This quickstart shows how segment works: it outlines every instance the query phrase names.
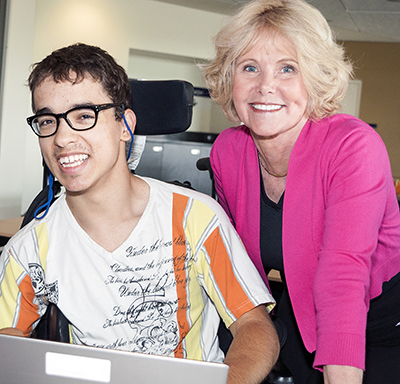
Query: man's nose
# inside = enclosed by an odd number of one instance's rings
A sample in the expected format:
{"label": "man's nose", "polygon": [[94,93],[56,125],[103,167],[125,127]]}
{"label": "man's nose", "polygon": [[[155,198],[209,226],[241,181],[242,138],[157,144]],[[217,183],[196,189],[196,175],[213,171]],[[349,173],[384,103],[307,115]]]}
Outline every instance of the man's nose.
{"label": "man's nose", "polygon": [[78,136],[78,132],[72,129],[68,123],[67,122],[65,117],[60,117],[59,119],[59,123],[58,128],[54,136],[54,144],[60,147],[66,147],[68,144],[76,141]]}

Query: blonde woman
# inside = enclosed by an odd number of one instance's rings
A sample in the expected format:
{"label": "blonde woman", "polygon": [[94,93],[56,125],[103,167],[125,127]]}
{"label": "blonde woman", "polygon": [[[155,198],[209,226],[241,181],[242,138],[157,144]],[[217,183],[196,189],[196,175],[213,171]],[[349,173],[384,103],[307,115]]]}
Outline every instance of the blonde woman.
{"label": "blonde woman", "polygon": [[400,327],[395,326],[400,322],[400,217],[387,153],[384,144],[377,133],[365,123],[354,117],[338,113],[353,67],[345,58],[343,48],[335,42],[328,24],[319,11],[301,0],[256,0],[243,7],[215,37],[216,56],[203,68],[212,97],[232,121],[242,124],[220,134],[210,154],[219,201],[230,217],[259,272],[267,283],[267,272],[272,268],[280,270],[283,278],[284,290],[275,315],[284,322],[287,332],[287,340],[281,351],[281,359],[292,372],[295,384],[314,383],[363,383],[386,383],[400,381]]}

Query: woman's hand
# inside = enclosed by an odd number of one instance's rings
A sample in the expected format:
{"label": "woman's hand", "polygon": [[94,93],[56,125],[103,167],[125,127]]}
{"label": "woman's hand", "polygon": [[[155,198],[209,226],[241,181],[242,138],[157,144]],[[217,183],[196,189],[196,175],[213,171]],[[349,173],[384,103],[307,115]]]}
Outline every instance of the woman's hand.
{"label": "woman's hand", "polygon": [[361,384],[363,377],[363,371],[358,368],[350,366],[334,365],[327,365],[323,367],[324,380],[324,384]]}

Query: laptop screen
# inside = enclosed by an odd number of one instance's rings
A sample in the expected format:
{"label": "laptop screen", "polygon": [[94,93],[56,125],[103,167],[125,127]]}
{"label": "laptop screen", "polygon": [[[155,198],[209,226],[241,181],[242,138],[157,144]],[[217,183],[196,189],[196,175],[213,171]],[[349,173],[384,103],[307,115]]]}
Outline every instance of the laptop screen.
{"label": "laptop screen", "polygon": [[0,362],[1,382],[8,384],[69,384],[73,383],[92,384],[98,383],[133,384],[203,384],[212,382],[214,384],[226,384],[228,372],[228,366],[224,364],[197,361],[192,360],[97,348],[18,337],[0,335]]}

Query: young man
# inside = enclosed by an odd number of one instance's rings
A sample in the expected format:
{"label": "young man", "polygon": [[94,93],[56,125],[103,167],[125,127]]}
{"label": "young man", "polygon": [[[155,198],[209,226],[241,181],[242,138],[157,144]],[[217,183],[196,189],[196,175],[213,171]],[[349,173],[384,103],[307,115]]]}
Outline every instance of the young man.
{"label": "young man", "polygon": [[261,381],[275,362],[279,348],[276,334],[265,306],[273,306],[273,299],[249,260],[240,240],[219,205],[209,197],[193,191],[131,174],[126,163],[125,147],[135,126],[136,116],[130,107],[130,88],[126,73],[106,52],[97,47],[77,44],[55,51],[35,66],[29,78],[34,116],[27,120],[38,137],[43,157],[52,174],[67,190],[51,207],[46,216],[40,220],[35,219],[10,240],[0,259],[0,328],[5,332],[21,332],[27,337],[44,313],[49,302],[55,303],[72,324],[73,342],[94,346],[212,361],[224,361],[224,355],[218,346],[217,331],[220,315],[235,337],[224,363],[230,364],[229,383],[256,383]]}

